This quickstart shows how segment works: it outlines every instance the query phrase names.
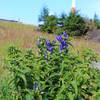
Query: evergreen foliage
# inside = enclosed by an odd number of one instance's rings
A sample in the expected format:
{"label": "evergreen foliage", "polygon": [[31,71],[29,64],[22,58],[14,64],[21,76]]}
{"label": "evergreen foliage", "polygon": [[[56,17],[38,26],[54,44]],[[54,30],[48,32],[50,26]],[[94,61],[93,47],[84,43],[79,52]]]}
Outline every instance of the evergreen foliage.
{"label": "evergreen foliage", "polygon": [[74,35],[78,36],[85,35],[88,30],[88,26],[87,28],[84,20],[78,13],[73,14],[75,13],[70,13],[66,20],[65,21],[65,29],[67,30],[69,34],[73,36]]}
{"label": "evergreen foliage", "polygon": [[[42,25],[38,25],[40,26],[40,30],[46,32],[50,33],[59,34],[63,32],[63,31],[67,31],[69,35],[74,36],[78,36],[85,35],[88,30],[88,27],[87,27],[85,22],[83,18],[76,12],[77,13],[70,13],[68,17],[65,13],[62,13],[60,17],[58,17],[54,15],[49,15],[48,7],[47,9],[46,7],[44,11],[44,7],[41,13],[40,18],[45,19],[43,20],[39,20],[40,22],[42,21],[43,23]],[[48,15],[47,13],[48,11]]]}
{"label": "evergreen foliage", "polygon": [[94,17],[94,22],[97,29],[100,29],[100,19],[99,19],[97,14],[95,14]]}

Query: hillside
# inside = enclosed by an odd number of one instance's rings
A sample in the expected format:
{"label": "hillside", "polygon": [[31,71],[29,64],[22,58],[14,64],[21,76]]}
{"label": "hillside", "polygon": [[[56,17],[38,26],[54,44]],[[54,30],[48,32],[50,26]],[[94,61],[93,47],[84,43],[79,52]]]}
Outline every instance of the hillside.
{"label": "hillside", "polygon": [[9,45],[15,45],[19,47],[26,48],[31,48],[35,49],[35,45],[33,44],[36,44],[36,41],[38,37],[42,35],[45,37],[51,38],[51,39],[55,36],[51,35],[48,35],[44,33],[43,35],[42,33],[38,31],[37,30],[36,26],[23,24],[23,23],[16,22],[0,21],[0,55],[3,55],[1,54],[5,55],[6,51],[6,49],[7,49]]}
{"label": "hillside", "polygon": [[[70,36],[68,40],[68,34],[64,31],[62,35],[56,37],[56,40],[54,39],[55,35],[45,33],[41,33],[36,27],[32,25],[28,25],[17,22],[0,21],[0,100],[45,100],[43,99],[50,100],[63,100],[63,98],[69,98],[69,100],[78,100],[76,97],[82,98],[84,100],[100,100],[98,99],[93,99],[98,97],[100,97],[100,80],[99,78],[100,74],[99,67],[100,63],[97,61],[100,61],[99,54],[100,56],[100,42],[98,41],[93,41],[93,38],[90,39],[86,37],[74,37],[76,38],[71,37]],[[36,42],[39,36],[42,36],[48,38],[46,41],[42,38],[38,41],[39,44],[37,49],[36,43],[38,42]],[[53,40],[55,40],[57,42],[52,42],[48,40],[48,39]],[[69,39],[73,46],[70,47],[69,43]],[[95,50],[95,52],[94,52],[90,49],[85,49],[87,48],[91,48]],[[94,53],[97,52],[98,56]],[[30,49],[26,49],[28,48],[32,48],[32,50]],[[9,50],[7,53],[8,46]],[[14,45],[10,47],[9,47],[10,45]],[[91,33],[91,32],[89,34],[93,35]],[[69,92],[69,88],[70,86],[70,90]],[[39,55],[36,54],[38,53]]]}
{"label": "hillside", "polygon": [[95,29],[91,30],[93,31],[89,31],[87,36],[89,37],[87,38],[93,41],[97,41],[100,42],[100,28],[99,30]]}
{"label": "hillside", "polygon": [[[0,55],[4,55],[2,56],[6,55],[7,47],[8,49],[9,45],[15,45],[22,48],[33,48],[34,51],[36,51],[36,40],[37,40],[39,36],[43,36],[49,38],[49,39],[53,39],[55,36],[51,34],[42,33],[38,31],[36,26],[23,24],[24,23],[14,22],[4,21],[0,21]],[[83,50],[81,49],[86,48],[91,48],[95,50],[96,52],[100,54],[100,44],[99,44],[100,42],[98,41],[92,41],[95,40],[96,40],[96,36],[97,38],[97,40],[99,40],[100,34],[98,33],[94,33],[97,32],[96,30],[94,31],[89,32],[88,38],[85,39],[85,38],[72,39],[72,44],[76,47],[77,45],[77,49]],[[99,30],[98,32],[100,32]]]}

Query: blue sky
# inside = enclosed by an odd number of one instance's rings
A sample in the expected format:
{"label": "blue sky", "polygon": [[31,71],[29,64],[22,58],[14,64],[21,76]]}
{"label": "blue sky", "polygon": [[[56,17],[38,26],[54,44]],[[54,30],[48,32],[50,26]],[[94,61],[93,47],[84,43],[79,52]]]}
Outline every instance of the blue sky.
{"label": "blue sky", "polygon": [[[60,15],[61,12],[64,12],[68,14],[70,12],[71,6],[71,1],[73,0],[0,0],[0,18],[8,19],[19,20],[25,23],[37,25],[38,23],[38,17],[42,8],[45,6],[49,7],[50,13],[54,13],[58,15]],[[79,10],[82,15],[82,16],[86,16],[90,18],[94,18],[93,17],[95,13],[100,17],[100,0],[76,0],[76,4],[77,10]]]}

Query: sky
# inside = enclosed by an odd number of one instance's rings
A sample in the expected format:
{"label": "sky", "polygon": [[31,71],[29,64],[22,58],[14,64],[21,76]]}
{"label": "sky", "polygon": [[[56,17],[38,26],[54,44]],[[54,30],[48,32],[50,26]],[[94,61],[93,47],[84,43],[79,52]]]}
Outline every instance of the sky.
{"label": "sky", "polygon": [[[49,10],[50,13],[55,14],[59,16],[62,12],[64,12],[68,15],[69,11],[70,13],[71,8],[71,4],[72,0],[0,0],[0,19],[7,19],[14,20],[18,20],[25,23],[30,24],[38,25],[38,18],[40,14],[41,10],[44,6],[47,6]],[[100,0],[76,0],[76,7],[79,12],[82,16],[85,16],[89,18],[93,18],[93,17],[95,13],[100,17]]]}

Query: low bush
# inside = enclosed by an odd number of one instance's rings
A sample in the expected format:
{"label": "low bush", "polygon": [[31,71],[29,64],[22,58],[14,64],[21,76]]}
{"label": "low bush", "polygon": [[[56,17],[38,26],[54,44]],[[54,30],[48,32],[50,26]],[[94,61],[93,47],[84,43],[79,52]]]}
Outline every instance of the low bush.
{"label": "low bush", "polygon": [[48,8],[43,8],[43,9],[39,17],[39,22],[41,22],[43,23],[39,25],[41,31],[55,34],[59,34],[63,32],[63,31],[67,31],[69,35],[74,36],[78,36],[85,35],[89,28],[88,26],[87,28],[86,21],[85,23],[83,16],[82,18],[80,14],[77,13],[79,12],[73,13],[71,12],[68,17],[66,14],[62,13],[60,17],[58,17],[54,15],[50,15],[49,12]]}
{"label": "low bush", "polygon": [[86,31],[87,32],[89,28],[87,27],[83,17],[80,17],[82,16],[77,13],[74,14],[72,13],[71,12],[65,21],[65,27],[64,25],[65,28],[71,36],[79,36],[86,35]]}

